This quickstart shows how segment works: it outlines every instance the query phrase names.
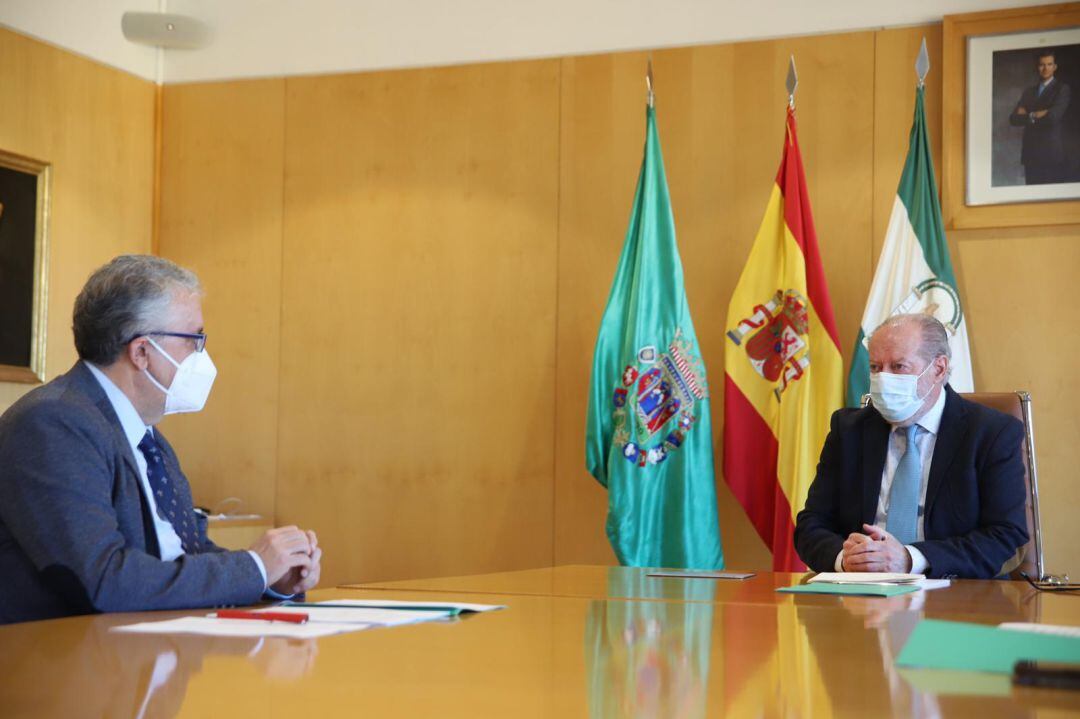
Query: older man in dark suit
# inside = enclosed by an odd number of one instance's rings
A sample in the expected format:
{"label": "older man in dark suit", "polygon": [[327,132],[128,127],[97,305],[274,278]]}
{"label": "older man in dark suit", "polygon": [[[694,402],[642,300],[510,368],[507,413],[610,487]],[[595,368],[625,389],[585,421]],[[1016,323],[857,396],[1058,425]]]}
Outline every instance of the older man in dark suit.
{"label": "older man in dark suit", "polygon": [[928,315],[900,315],[892,317],[873,333],[869,342],[871,407],[836,411],[804,509],[798,514],[794,538],[798,554],[813,571],[916,572],[935,577],[991,578],[999,575],[1027,540],[1021,422],[1014,418],[961,398],[947,383],[950,358],[947,332],[940,322]]}
{"label": "older man in dark suit", "polygon": [[1063,130],[1063,120],[1070,101],[1070,88],[1055,78],[1057,68],[1055,54],[1051,51],[1043,51],[1037,56],[1036,67],[1039,78],[1039,83],[1024,90],[1010,118],[1010,124],[1024,127],[1021,160],[1025,170],[1025,182],[1030,185],[1066,182],[1067,165],[1064,153]]}
{"label": "older man in dark suit", "polygon": [[206,518],[195,512],[189,486],[172,448],[155,426],[166,414],[201,410],[217,372],[205,348],[200,286],[194,274],[162,258],[123,255],[96,271],[76,299],[73,328],[79,360],[68,373],[27,394],[0,417],[0,623],[85,613],[199,607],[257,602],[265,593],[278,597],[305,591],[319,581],[321,552],[314,534],[291,526],[270,530],[247,551],[225,551],[206,538]]}

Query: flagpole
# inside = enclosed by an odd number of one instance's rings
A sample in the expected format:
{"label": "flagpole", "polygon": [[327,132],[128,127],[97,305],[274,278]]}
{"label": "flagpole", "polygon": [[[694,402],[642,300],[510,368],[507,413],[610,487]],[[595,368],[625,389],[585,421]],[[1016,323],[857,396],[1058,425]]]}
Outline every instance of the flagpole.
{"label": "flagpole", "polygon": [[793,112],[795,108],[795,92],[798,85],[798,80],[795,62],[793,53],[789,61],[789,67],[785,84],[789,98],[789,107]]}
{"label": "flagpole", "polygon": [[915,67],[919,88],[924,88],[925,84],[925,78],[929,71],[930,65],[925,36],[922,40],[921,47],[916,60]]}
{"label": "flagpole", "polygon": [[651,57],[647,61],[646,88],[647,86],[647,104],[649,108],[654,108],[655,98],[653,87],[653,73]]}

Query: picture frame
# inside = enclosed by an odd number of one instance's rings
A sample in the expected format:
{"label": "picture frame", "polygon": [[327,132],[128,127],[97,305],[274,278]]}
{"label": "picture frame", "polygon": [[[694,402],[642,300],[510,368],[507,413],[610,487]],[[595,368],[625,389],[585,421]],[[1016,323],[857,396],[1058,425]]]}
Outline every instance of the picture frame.
{"label": "picture frame", "polygon": [[[1080,223],[1080,3],[1065,4],[946,16],[943,28],[943,208],[947,229],[1053,225]],[[1034,94],[1041,83],[1036,55],[1050,51],[1052,56],[1041,60],[1057,68],[1046,87],[1070,96],[1066,75],[1076,77],[1076,105],[1068,101],[1054,108],[1051,97],[1042,98]],[[1058,144],[1047,149],[1046,139],[1052,123]],[[1049,172],[1039,160],[1046,157],[1057,158]],[[1038,108],[1036,117],[1027,117],[1025,102]],[[1070,66],[1067,73],[1060,73],[1060,59]]]}
{"label": "picture frame", "polygon": [[51,165],[46,162],[0,150],[0,382],[41,383],[45,379],[46,331],[48,292],[48,233],[51,198]]}

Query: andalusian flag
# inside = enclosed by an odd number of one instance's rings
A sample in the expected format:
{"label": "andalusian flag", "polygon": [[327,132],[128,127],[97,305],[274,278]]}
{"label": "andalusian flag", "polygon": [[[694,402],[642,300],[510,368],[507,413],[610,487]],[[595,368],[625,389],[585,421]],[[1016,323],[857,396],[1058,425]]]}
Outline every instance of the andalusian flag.
{"label": "andalusian flag", "polygon": [[683,286],[683,275],[653,107],[648,108],[644,156],[627,233],[595,348],[586,431],[586,459],[588,471],[609,491],[607,535],[622,565],[705,569],[723,567],[715,491],[708,385]]}
{"label": "andalusian flag", "polygon": [[922,312],[932,314],[944,324],[950,336],[952,374],[949,382],[957,392],[971,392],[974,388],[966,326],[944,231],[924,110],[924,87],[919,87],[916,92],[914,119],[909,140],[909,150],[892,211],[883,248],[874,277],[853,355],[847,390],[847,405],[859,406],[862,396],[869,391],[869,361],[865,338],[888,317],[895,314]]}
{"label": "andalusian flag", "polygon": [[814,230],[793,111],[789,108],[782,160],[765,214],[748,259],[729,306],[725,350],[725,380],[724,473],[727,482],[772,553],[774,571],[805,571],[793,547],[794,517],[803,506],[830,423],[830,417],[842,402],[842,362],[834,319]]}

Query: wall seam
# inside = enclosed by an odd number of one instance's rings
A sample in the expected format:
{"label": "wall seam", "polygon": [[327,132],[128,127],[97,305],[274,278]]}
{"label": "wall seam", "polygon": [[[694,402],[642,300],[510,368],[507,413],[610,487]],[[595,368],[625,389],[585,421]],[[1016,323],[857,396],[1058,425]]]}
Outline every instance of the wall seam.
{"label": "wall seam", "polygon": [[278,324],[277,371],[277,390],[275,402],[276,414],[274,451],[273,496],[271,511],[274,527],[280,523],[277,512],[279,497],[282,453],[281,448],[282,424],[282,367],[284,324],[285,235],[286,205],[286,170],[288,139],[287,90],[289,81],[286,77],[281,79],[281,112],[282,132],[281,155],[281,174],[279,231]]}
{"label": "wall seam", "polygon": [[559,290],[561,258],[561,241],[562,227],[561,223],[563,168],[563,81],[566,59],[560,57],[558,64],[557,93],[557,137],[555,237],[554,299],[555,303],[554,322],[554,361],[553,365],[554,379],[552,383],[553,390],[552,437],[552,498],[550,562],[553,567],[556,563],[557,551],[558,476],[559,428],[559,339],[560,295]]}

